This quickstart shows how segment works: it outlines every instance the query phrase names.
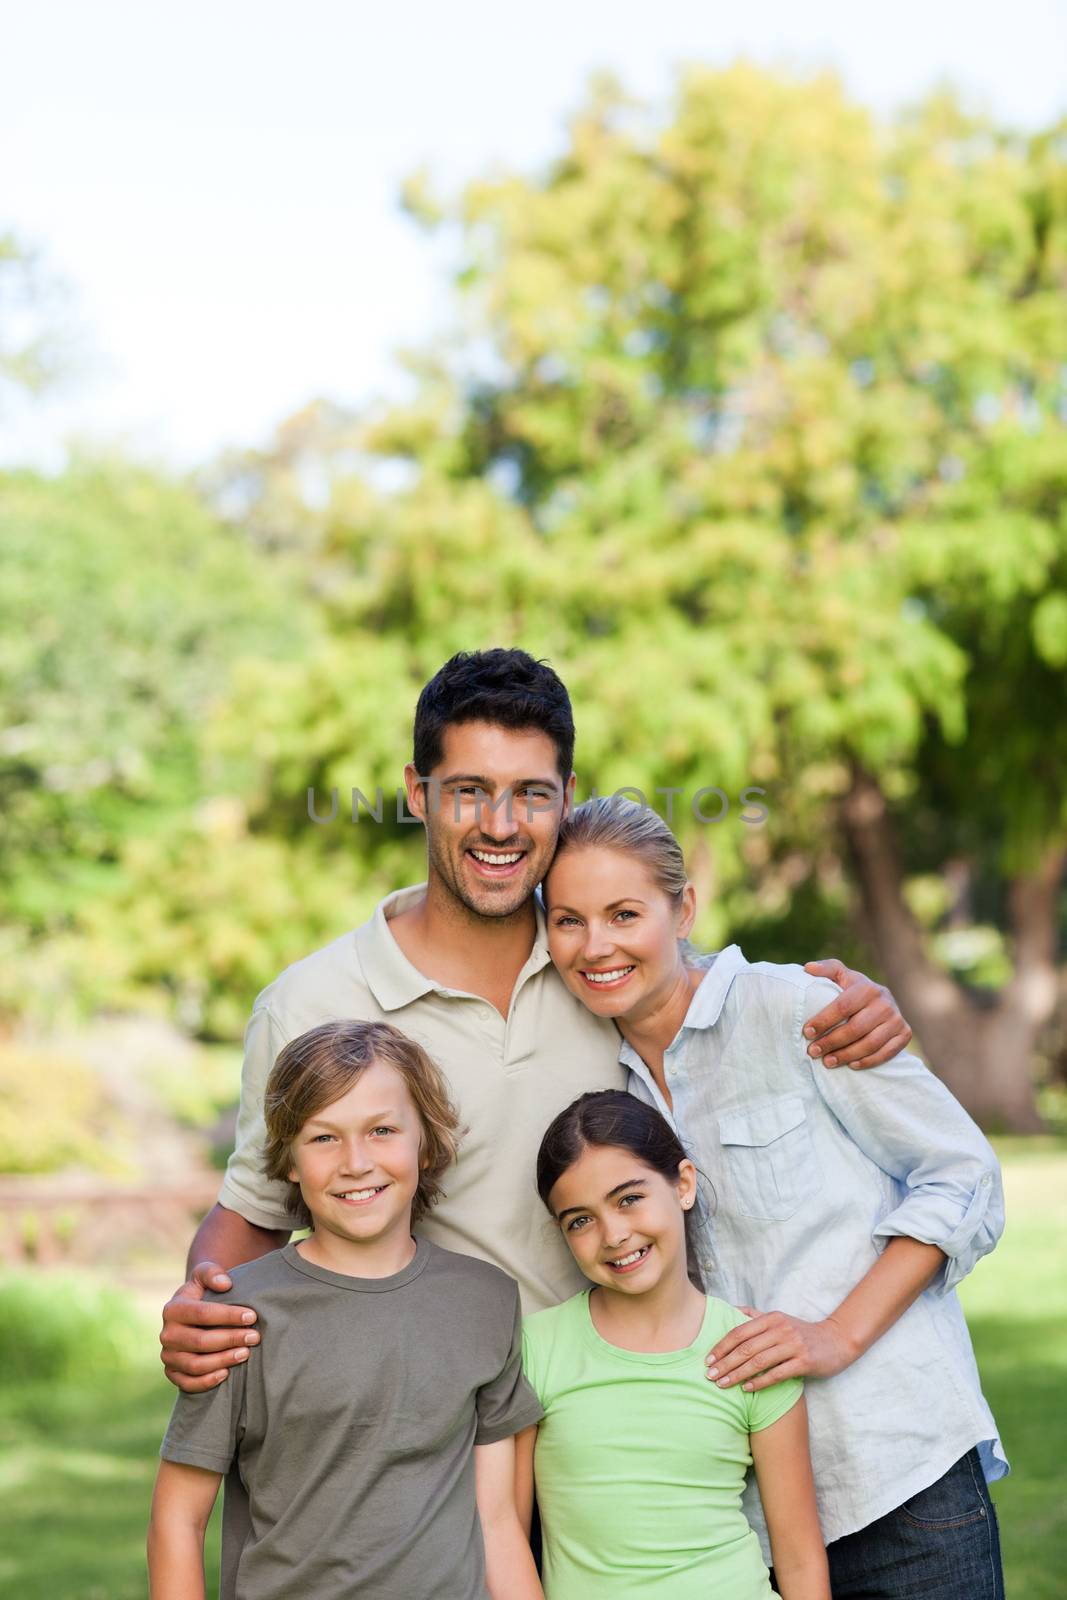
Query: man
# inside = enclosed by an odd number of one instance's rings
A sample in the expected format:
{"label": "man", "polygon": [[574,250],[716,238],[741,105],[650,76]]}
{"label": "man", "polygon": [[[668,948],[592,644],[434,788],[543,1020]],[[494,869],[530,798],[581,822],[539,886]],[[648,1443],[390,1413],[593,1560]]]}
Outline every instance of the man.
{"label": "man", "polygon": [[[162,1357],[169,1378],[187,1393],[212,1388],[258,1339],[253,1309],[203,1302],[204,1291],[230,1287],[226,1269],[283,1246],[290,1232],[283,1187],[262,1176],[262,1090],[277,1054],[290,1039],[326,1019],[388,1020],[422,1044],[443,1069],[467,1129],[445,1198],[419,1230],[444,1246],[494,1262],[518,1280],[526,1311],[560,1302],[581,1283],[568,1251],[535,1202],[534,1158],[542,1132],[557,1111],[585,1090],[626,1086],[614,1026],[593,1016],[569,993],[549,962],[542,915],[533,894],[553,856],[558,829],[572,802],[574,727],[568,695],[556,674],[521,651],[497,649],[452,657],[423,689],[416,708],[413,761],[404,771],[409,808],[425,825],[428,855],[427,883],[386,897],[370,921],[289,968],[257,998],[247,1032],[236,1145],[217,1203],[199,1228],[189,1253],[188,1280],[163,1310]],[[912,1035],[886,991],[835,961],[808,968],[841,983],[844,991],[814,1019],[811,1053],[844,1064],[876,1066],[903,1049]]]}

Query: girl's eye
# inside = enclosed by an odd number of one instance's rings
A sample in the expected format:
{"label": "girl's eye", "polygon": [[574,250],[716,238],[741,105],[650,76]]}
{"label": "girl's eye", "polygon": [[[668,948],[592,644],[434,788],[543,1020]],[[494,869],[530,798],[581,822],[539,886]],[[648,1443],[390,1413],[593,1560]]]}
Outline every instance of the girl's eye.
{"label": "girl's eye", "polygon": [[570,1220],[567,1226],[567,1231],[574,1231],[578,1228],[583,1226],[591,1219],[586,1215],[581,1215]]}
{"label": "girl's eye", "polygon": [[626,1206],[631,1202],[636,1203],[643,1197],[638,1192],[634,1192],[621,1197],[619,1203],[620,1207]]}

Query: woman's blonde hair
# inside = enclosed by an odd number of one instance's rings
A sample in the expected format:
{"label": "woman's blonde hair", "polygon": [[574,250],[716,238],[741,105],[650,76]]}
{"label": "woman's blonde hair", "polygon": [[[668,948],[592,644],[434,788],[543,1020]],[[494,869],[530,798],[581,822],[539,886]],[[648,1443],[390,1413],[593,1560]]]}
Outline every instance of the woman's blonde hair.
{"label": "woman's blonde hair", "polygon": [[688,880],[682,849],[669,827],[651,808],[621,797],[598,797],[580,804],[564,821],[559,832],[556,859],[567,849],[581,847],[611,848],[636,856],[645,864],[658,887],[675,902],[679,902]]}
{"label": "woman's blonde hair", "polygon": [[394,1067],[404,1079],[421,1121],[420,1175],[412,1209],[413,1221],[425,1215],[442,1195],[441,1178],[455,1158],[459,1137],[459,1120],[440,1070],[420,1045],[388,1023],[341,1021],[322,1024],[293,1039],[281,1050],[267,1083],[264,1099],[266,1135],[263,1170],[269,1178],[289,1183],[288,1207],[294,1218],[294,1226],[307,1227],[311,1221],[298,1184],[290,1180],[293,1144],[307,1120],[343,1096],[369,1066],[378,1061]]}

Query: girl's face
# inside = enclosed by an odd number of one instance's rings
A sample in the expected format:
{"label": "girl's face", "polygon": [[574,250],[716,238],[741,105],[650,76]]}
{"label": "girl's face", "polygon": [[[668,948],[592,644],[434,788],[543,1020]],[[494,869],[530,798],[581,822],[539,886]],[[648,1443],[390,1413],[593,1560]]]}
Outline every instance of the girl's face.
{"label": "girl's face", "polygon": [[696,1200],[696,1170],[688,1159],[680,1162],[677,1181],[669,1180],[626,1150],[615,1146],[587,1146],[577,1161],[561,1175],[548,1195],[549,1205],[582,1273],[593,1283],[630,1295],[645,1294],[666,1282],[680,1282],[686,1278],[685,1213]]}
{"label": "girl's face", "polygon": [[684,971],[677,941],[689,932],[696,912],[693,886],[687,885],[678,904],[660,888],[642,860],[617,849],[591,846],[567,848],[555,860],[545,881],[549,946],[552,959],[568,987],[596,1014],[610,1018],[632,1017],[637,1021],[665,999]]}

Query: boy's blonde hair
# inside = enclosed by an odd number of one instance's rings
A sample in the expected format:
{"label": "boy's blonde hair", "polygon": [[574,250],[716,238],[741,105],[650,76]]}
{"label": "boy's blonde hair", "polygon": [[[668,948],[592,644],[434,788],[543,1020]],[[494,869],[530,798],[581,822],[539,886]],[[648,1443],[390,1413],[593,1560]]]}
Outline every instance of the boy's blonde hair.
{"label": "boy's blonde hair", "polygon": [[269,1178],[289,1183],[288,1207],[297,1226],[308,1226],[311,1220],[298,1184],[289,1179],[294,1141],[309,1118],[344,1095],[373,1061],[391,1065],[403,1076],[422,1125],[420,1176],[412,1208],[413,1221],[425,1215],[442,1195],[441,1178],[455,1157],[459,1138],[459,1120],[439,1069],[421,1046],[388,1023],[341,1021],[322,1024],[293,1039],[280,1051],[267,1083],[264,1100],[266,1135],[263,1170]]}

